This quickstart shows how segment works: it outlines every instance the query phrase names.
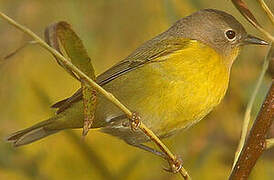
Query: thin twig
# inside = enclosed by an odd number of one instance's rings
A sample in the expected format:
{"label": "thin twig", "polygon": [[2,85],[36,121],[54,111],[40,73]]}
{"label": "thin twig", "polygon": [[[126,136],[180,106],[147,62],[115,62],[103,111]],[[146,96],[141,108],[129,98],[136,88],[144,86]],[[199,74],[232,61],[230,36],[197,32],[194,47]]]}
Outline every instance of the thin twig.
{"label": "thin twig", "polygon": [[[269,62],[270,59],[266,56],[264,60],[264,64],[263,64],[261,72],[256,84],[255,88],[247,105],[247,106],[244,117],[242,129],[241,135],[238,147],[236,151],[234,160],[232,169],[235,165],[238,159],[244,145],[246,139],[248,127],[250,120],[250,116],[253,105],[256,97],[258,93],[259,89],[261,85],[265,74],[268,68]],[[270,52],[271,48],[271,45],[270,47],[268,52]]]}
{"label": "thin twig", "polygon": [[18,48],[16,49],[12,52],[7,55],[3,58],[5,60],[10,58],[17,54],[17,53],[29,45],[38,43],[35,41],[30,41],[28,42],[27,42]]}
{"label": "thin twig", "polygon": [[[0,16],[4,19],[10,24],[14,26],[18,29],[27,34],[37,41],[40,45],[49,51],[57,57],[66,65],[66,67],[70,68],[76,74],[88,84],[93,87],[99,92],[103,94],[106,98],[122,110],[127,116],[131,118],[133,114],[129,109],[125,106],[116,98],[110,93],[105,90],[80,70],[64,57],[57,51],[56,50],[52,48],[38,36],[29,29],[21,25],[1,12],[0,11]],[[139,127],[145,134],[151,138],[151,140],[155,142],[159,147],[169,158],[171,162],[175,162],[178,160],[153,132],[149,129],[141,122],[140,121]],[[180,170],[180,174],[186,179],[190,179],[190,177],[186,170],[182,167]]]}
{"label": "thin twig", "polygon": [[274,24],[274,15],[273,14],[269,8],[264,1],[265,0],[256,0],[259,1],[259,2],[264,10],[267,14],[272,23]]}

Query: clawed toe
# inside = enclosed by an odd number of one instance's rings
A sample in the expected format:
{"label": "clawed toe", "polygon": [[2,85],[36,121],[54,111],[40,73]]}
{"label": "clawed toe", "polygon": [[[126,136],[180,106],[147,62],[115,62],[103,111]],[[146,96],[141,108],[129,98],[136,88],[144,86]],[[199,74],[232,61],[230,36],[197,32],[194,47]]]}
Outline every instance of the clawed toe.
{"label": "clawed toe", "polygon": [[135,112],[133,112],[131,117],[129,117],[131,130],[134,131],[135,131],[139,128],[141,121],[140,122],[141,117]]}
{"label": "clawed toe", "polygon": [[179,172],[183,166],[183,162],[181,158],[176,157],[176,159],[171,161],[170,159],[169,164],[169,168],[164,168],[165,171],[170,172],[175,174]]}

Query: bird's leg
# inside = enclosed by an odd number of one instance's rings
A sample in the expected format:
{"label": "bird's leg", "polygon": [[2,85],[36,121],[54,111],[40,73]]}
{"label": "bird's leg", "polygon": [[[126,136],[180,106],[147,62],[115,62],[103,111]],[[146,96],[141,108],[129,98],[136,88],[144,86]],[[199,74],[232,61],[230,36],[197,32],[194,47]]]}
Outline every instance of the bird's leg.
{"label": "bird's leg", "polygon": [[[148,152],[150,152],[156,155],[161,157],[162,158],[167,159],[166,155],[164,153],[154,149],[150,147],[143,144],[131,144],[130,142],[130,145],[132,145]],[[137,114],[139,113],[133,112],[132,115],[129,120],[130,120],[130,126],[132,131],[136,131],[139,127],[140,123],[140,119],[141,119],[139,115]]]}
{"label": "bird's leg", "polygon": [[166,155],[162,152],[152,148],[143,144],[129,144],[131,145],[146,151],[154,154],[155,155],[160,157],[166,160],[168,159]]}
{"label": "bird's leg", "polygon": [[154,154],[155,155],[160,157],[164,159],[165,160],[167,160],[169,164],[169,168],[163,168],[165,171],[170,172],[175,174],[178,173],[183,166],[183,164],[181,158],[176,158],[176,160],[174,161],[170,161],[170,159],[162,152],[152,148],[143,144],[129,144],[131,145],[146,151]]}
{"label": "bird's leg", "polygon": [[[168,161],[168,162],[170,166],[169,168],[165,168],[163,169],[169,172],[176,173],[177,173],[182,169],[183,165],[181,158],[176,157],[175,160],[170,159],[165,153],[154,149],[150,147],[143,144],[134,144],[128,143],[131,145],[152,153]],[[140,120],[141,119],[139,115],[135,112],[134,111],[131,117],[129,117],[130,126],[132,131],[136,131],[139,127],[141,123]],[[124,124],[124,126],[128,126],[128,124]]]}

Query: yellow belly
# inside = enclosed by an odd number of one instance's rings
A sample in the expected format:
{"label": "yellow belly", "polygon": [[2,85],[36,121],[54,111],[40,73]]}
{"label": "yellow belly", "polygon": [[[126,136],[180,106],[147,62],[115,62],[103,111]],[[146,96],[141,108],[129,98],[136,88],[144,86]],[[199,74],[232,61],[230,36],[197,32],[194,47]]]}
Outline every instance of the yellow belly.
{"label": "yellow belly", "polygon": [[[213,107],[217,105],[223,97],[227,89],[229,78],[229,69],[222,58],[211,48],[195,41],[194,41],[186,48],[176,52],[171,55],[165,57],[161,57],[158,62],[148,64],[116,79],[103,87],[112,93],[123,103],[133,111],[138,112],[141,116],[144,123],[159,136],[163,137],[171,134],[177,130],[188,127],[200,120],[211,111]],[[112,118],[123,114],[120,110],[103,98],[99,97],[95,123],[98,127],[103,126],[109,126],[107,132],[116,136],[119,136],[129,142],[131,138],[136,138],[126,129],[118,129],[123,127],[116,124],[116,128],[108,123]],[[125,134],[121,133],[122,130]]]}

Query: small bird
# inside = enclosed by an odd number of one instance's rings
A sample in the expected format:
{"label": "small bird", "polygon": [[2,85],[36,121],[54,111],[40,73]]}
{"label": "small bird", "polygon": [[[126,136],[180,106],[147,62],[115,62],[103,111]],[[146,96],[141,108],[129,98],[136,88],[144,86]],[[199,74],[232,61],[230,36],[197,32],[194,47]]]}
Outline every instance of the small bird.
{"label": "small bird", "polygon": [[[143,44],[127,57],[100,75],[96,79],[97,83],[116,97],[127,107],[131,110],[137,112],[141,116],[141,121],[159,137],[164,138],[174,134],[195,124],[205,117],[216,105],[218,105],[224,96],[228,87],[231,67],[239,52],[242,47],[249,44],[268,45],[266,41],[247,34],[243,26],[231,15],[221,11],[212,9],[205,9],[199,11],[179,20],[167,30],[148,41]],[[28,144],[65,129],[82,128],[84,120],[82,96],[82,91],[80,88],[74,95],[53,105],[54,108],[58,108],[56,115],[29,128],[14,133],[7,137],[7,141],[12,142],[16,147]],[[129,125],[127,117],[123,112],[99,93],[97,99],[98,103],[96,109],[94,122],[91,128],[99,128],[102,132],[107,133],[120,138],[129,144],[154,153],[159,155],[155,150],[143,144],[150,139],[139,130],[133,132]]]}

